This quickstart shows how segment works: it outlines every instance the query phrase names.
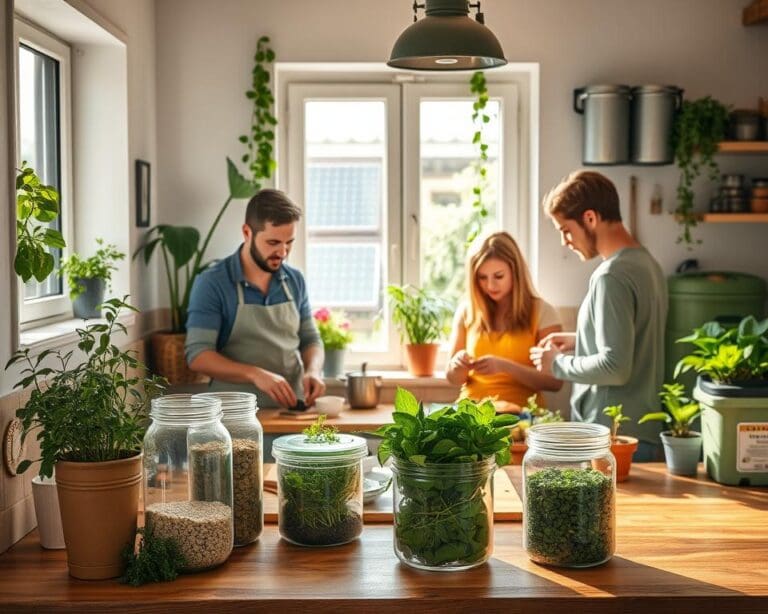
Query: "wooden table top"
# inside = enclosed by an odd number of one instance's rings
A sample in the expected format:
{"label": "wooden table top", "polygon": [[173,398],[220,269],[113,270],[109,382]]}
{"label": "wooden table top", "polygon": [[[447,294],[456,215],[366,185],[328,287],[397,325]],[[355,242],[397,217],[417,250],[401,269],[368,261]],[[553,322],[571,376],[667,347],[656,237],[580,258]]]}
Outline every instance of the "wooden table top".
{"label": "wooden table top", "polygon": [[[417,571],[398,562],[392,550],[392,527],[367,525],[360,540],[336,548],[302,548],[279,540],[276,527],[268,524],[258,543],[235,551],[225,565],[209,572],[183,576],[174,582],[131,588],[112,581],[90,582],[71,579],[67,574],[65,552],[41,550],[35,531],[0,557],[0,610],[4,612],[41,612],[130,611],[136,614],[194,612],[291,611],[336,612],[413,612],[472,611],[539,614],[543,612],[648,614],[768,612],[768,488],[731,488],[708,481],[701,472],[698,479],[669,476],[663,464],[634,464],[630,481],[618,485],[617,516],[617,552],[606,565],[580,570],[542,567],[530,561],[521,546],[522,526],[518,523],[495,523],[494,557],[485,565],[465,572],[441,573]],[[520,484],[520,467],[507,468],[514,483]]]}
{"label": "wooden table top", "polygon": [[[337,427],[340,432],[371,431],[384,424],[391,423],[394,406],[390,404],[380,404],[374,409],[345,409],[336,417],[327,419],[326,423]],[[265,434],[301,433],[318,415],[314,412],[308,415],[297,414],[297,417],[282,415],[280,409],[262,409],[258,411],[257,416],[262,425]]]}

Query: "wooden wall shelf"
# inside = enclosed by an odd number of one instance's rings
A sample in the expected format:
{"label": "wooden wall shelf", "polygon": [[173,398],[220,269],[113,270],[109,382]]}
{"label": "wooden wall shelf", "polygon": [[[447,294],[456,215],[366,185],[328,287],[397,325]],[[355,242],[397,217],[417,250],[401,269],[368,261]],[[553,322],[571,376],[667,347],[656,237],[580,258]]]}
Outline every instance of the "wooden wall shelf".
{"label": "wooden wall shelf", "polygon": [[758,213],[708,213],[701,216],[701,221],[711,223],[748,223],[753,222],[764,223],[768,223],[768,214]]}
{"label": "wooden wall shelf", "polygon": [[768,23],[768,0],[753,0],[752,3],[743,9],[742,18],[742,22],[744,26],[762,23]]}
{"label": "wooden wall shelf", "polygon": [[768,154],[768,141],[724,141],[719,143],[718,151],[721,153],[742,153],[747,154],[760,153],[764,153]]}

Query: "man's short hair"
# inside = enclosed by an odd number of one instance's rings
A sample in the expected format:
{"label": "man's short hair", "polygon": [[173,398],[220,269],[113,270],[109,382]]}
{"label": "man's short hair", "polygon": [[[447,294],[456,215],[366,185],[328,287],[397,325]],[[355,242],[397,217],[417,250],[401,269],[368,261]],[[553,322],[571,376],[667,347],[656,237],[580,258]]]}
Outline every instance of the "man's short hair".
{"label": "man's short hair", "polygon": [[601,174],[593,171],[577,171],[572,173],[546,195],[543,202],[544,211],[551,216],[557,215],[569,220],[576,220],[581,224],[584,212],[591,210],[595,211],[603,221],[614,222],[622,222],[618,194],[614,184],[608,178]]}
{"label": "man's short hair", "polygon": [[263,231],[267,222],[277,226],[300,221],[302,210],[283,192],[275,189],[262,189],[254,195],[247,205],[245,218],[245,222],[255,232]]}

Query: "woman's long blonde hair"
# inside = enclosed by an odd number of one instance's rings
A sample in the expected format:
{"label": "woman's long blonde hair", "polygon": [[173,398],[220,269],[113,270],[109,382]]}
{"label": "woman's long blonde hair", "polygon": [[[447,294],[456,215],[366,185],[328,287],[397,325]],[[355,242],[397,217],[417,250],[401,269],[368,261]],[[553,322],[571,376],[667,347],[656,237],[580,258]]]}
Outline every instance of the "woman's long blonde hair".
{"label": "woman's long blonde hair", "polygon": [[525,260],[516,242],[508,232],[496,232],[478,240],[470,250],[466,271],[466,285],[468,297],[466,324],[467,328],[475,327],[482,332],[492,332],[496,305],[481,289],[478,280],[478,270],[489,259],[498,259],[510,265],[512,280],[511,298],[503,330],[514,331],[530,329],[536,295]]}

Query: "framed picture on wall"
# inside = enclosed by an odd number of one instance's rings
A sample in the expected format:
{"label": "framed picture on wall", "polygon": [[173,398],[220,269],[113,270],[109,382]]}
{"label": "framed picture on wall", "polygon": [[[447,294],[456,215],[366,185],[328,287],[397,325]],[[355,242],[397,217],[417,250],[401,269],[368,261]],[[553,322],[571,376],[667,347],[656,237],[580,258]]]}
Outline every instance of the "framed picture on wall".
{"label": "framed picture on wall", "polygon": [[149,162],[137,159],[135,163],[135,182],[136,204],[136,227],[149,227],[150,221],[151,201],[150,203],[151,170]]}

